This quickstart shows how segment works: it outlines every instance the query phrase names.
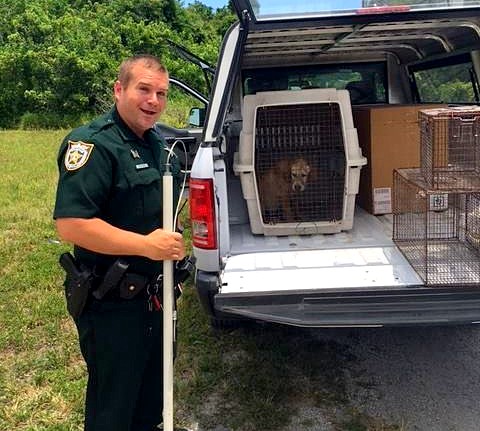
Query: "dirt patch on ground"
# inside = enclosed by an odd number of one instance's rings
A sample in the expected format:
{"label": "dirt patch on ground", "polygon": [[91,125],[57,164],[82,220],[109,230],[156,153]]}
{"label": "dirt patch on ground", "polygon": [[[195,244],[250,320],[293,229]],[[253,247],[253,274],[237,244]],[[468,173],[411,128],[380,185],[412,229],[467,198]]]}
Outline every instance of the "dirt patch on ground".
{"label": "dirt patch on ground", "polygon": [[[262,324],[255,324],[220,335],[218,339],[219,359],[217,370],[221,368],[212,391],[205,393],[200,407],[186,419],[190,428],[199,431],[335,431],[390,430],[399,429],[386,424],[381,420],[364,414],[350,401],[351,373],[352,363],[358,360],[347,343],[339,342],[333,337],[320,337],[317,331]],[[240,341],[232,344],[232,339]]]}

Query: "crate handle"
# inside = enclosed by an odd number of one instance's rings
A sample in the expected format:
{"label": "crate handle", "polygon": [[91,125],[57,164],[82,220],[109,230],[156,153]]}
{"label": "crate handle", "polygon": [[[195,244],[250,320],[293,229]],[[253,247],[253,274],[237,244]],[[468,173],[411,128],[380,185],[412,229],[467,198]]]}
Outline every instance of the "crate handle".
{"label": "crate handle", "polygon": [[458,120],[462,122],[469,123],[474,123],[477,119],[479,117],[473,117],[467,118],[469,117],[464,118],[460,117],[454,117],[455,120]]}

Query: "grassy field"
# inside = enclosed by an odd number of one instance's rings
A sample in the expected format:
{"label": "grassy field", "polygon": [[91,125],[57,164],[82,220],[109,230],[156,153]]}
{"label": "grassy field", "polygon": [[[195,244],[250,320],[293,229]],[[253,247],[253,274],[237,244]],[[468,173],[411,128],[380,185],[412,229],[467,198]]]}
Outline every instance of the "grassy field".
{"label": "grassy field", "polygon": [[[0,140],[0,431],[70,431],[82,429],[84,388],[86,380],[85,367],[79,352],[74,325],[66,312],[61,285],[63,275],[56,261],[60,253],[71,248],[57,240],[51,216],[57,179],[56,153],[64,131],[0,131]],[[221,333],[212,332],[191,286],[187,286],[179,304],[179,350],[175,370],[176,415],[178,423],[200,430],[210,430],[220,423],[234,431],[256,431],[281,430],[298,411],[299,406],[307,404],[335,411],[342,405],[342,420],[335,422],[335,429],[353,431],[394,429],[373,425],[371,420],[349,410],[346,398],[341,363],[341,349],[333,343],[320,343],[301,330],[258,325]]]}
{"label": "grassy field", "polygon": [[61,290],[61,274],[56,262],[58,253],[65,249],[56,239],[51,216],[56,178],[55,154],[63,132],[0,132],[0,165],[2,169],[0,188],[0,292],[2,298],[0,305],[0,399],[0,430],[71,430],[78,429],[82,413],[82,400],[80,395],[84,384],[84,368],[80,359],[72,323],[66,315]]}

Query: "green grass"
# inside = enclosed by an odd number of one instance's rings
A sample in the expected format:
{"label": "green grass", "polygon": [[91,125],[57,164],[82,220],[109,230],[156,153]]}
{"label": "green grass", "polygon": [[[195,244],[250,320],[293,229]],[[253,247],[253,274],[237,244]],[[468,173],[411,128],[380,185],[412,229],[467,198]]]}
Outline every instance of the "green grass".
{"label": "green grass", "polygon": [[51,216],[56,180],[56,152],[63,132],[4,132],[0,133],[0,165],[2,169],[0,189],[0,293],[2,297],[0,307],[0,430],[78,430],[83,409],[81,395],[85,379],[84,369],[78,350],[72,323],[65,312],[61,289],[61,275],[56,256],[66,247],[55,241],[56,237]]}
{"label": "green grass", "polygon": [[[57,261],[59,254],[71,247],[58,242],[51,217],[57,180],[56,153],[64,131],[0,131],[0,292],[0,430],[33,431],[71,431],[82,430],[84,389],[86,381],[86,371],[79,350],[74,326],[66,311],[61,287],[63,275]],[[295,329],[256,324],[239,329],[223,332],[212,331],[191,286],[187,286],[179,302],[179,352],[175,367],[175,410],[178,423],[188,426],[198,423],[201,430],[211,430],[219,423],[235,431],[280,430],[303,403],[334,412],[340,407],[346,412],[336,426],[338,430],[394,430],[374,422],[355,412],[349,413],[343,376],[344,353],[341,346],[331,342],[319,342],[306,331]]]}

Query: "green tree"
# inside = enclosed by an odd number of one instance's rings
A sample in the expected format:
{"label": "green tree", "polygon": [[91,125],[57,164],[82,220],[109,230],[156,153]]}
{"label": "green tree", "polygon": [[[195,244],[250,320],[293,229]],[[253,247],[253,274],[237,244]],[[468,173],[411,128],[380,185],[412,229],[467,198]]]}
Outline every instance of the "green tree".
{"label": "green tree", "polygon": [[111,103],[112,85],[119,62],[128,55],[135,53],[150,53],[160,56],[169,69],[170,73],[196,85],[200,89],[205,91],[202,73],[198,68],[186,63],[168,49],[167,40],[173,40],[213,64],[216,62],[219,45],[224,32],[234,20],[234,14],[226,7],[215,12],[199,2],[187,7],[182,7],[178,0],[21,0],[13,2],[0,0],[0,118],[0,127],[15,127],[28,112],[29,117],[49,118],[48,125],[55,126],[71,125],[106,109]]}

